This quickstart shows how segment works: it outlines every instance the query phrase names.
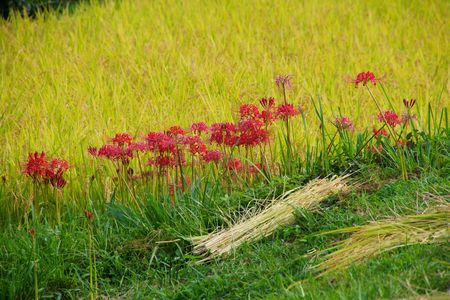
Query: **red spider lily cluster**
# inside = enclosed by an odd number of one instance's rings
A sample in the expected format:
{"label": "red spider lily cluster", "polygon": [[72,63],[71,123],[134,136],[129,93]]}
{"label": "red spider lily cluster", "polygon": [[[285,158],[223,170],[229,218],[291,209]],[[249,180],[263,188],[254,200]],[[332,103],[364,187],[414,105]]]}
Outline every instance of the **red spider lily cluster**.
{"label": "red spider lily cluster", "polygon": [[57,188],[62,188],[66,185],[66,181],[64,178],[64,174],[70,167],[67,161],[60,159],[54,159],[48,160],[44,152],[39,153],[35,152],[28,155],[28,159],[25,164],[23,172],[27,175],[32,178],[34,182],[39,183],[49,184]]}
{"label": "red spider lily cluster", "polygon": [[[250,176],[257,174],[266,168],[267,160],[263,160],[264,145],[270,141],[271,137],[270,126],[278,120],[286,120],[299,114],[298,110],[291,104],[277,105],[274,98],[262,98],[259,106],[252,104],[242,104],[239,109],[237,122],[222,122],[209,125],[204,122],[193,123],[189,128],[183,128],[179,126],[173,126],[164,131],[148,133],[139,140],[127,133],[119,133],[109,139],[109,143],[98,148],[89,146],[88,151],[92,156],[105,159],[113,162],[121,176],[126,179],[148,178],[157,176],[164,179],[158,181],[165,182],[166,187],[171,191],[178,188],[184,190],[191,180],[186,180],[188,171],[193,175],[206,166],[212,164],[218,170],[230,174],[242,173]],[[138,161],[139,167],[142,171],[141,176],[133,176],[132,161],[136,157]],[[241,155],[241,149],[245,150],[245,155]]]}
{"label": "red spider lily cluster", "polygon": [[[262,98],[258,104],[242,104],[239,108],[236,122],[221,122],[210,124],[203,122],[196,122],[185,128],[177,125],[170,127],[163,131],[152,131],[140,137],[118,132],[100,147],[89,147],[88,152],[91,156],[112,162],[120,178],[128,185],[128,180],[149,179],[155,182],[157,192],[164,188],[173,194],[175,190],[184,191],[197,176],[203,176],[207,170],[215,174],[217,180],[233,177],[253,178],[262,172],[271,172],[273,157],[267,160],[266,150],[268,145],[272,157],[271,141],[273,132],[272,127],[278,121],[284,123],[286,135],[285,146],[291,149],[290,131],[290,119],[302,112],[287,100],[286,90],[292,86],[292,77],[288,75],[280,75],[275,78],[276,85],[282,92],[283,99],[279,105],[273,97]],[[60,188],[65,186],[64,172],[70,168],[67,161],[59,159],[47,159],[44,152],[40,153],[30,153],[23,172],[37,182],[47,184]],[[368,144],[368,150],[379,154],[382,150],[381,140],[392,138],[397,146],[406,143],[399,138],[403,131],[396,137],[396,127],[405,126],[416,117],[410,114],[410,110],[417,102],[413,99],[404,99],[403,104],[408,110],[400,115],[391,110],[380,111],[375,118],[384,125],[374,127],[371,139],[376,137],[375,145]],[[332,123],[337,130],[331,142],[343,135],[336,135],[344,131],[355,131],[354,123],[347,115],[333,118]],[[371,71],[359,73],[351,83],[357,85],[375,84],[380,80]],[[294,151],[290,149],[287,156],[289,160]],[[140,173],[136,175],[135,170],[138,165]]]}

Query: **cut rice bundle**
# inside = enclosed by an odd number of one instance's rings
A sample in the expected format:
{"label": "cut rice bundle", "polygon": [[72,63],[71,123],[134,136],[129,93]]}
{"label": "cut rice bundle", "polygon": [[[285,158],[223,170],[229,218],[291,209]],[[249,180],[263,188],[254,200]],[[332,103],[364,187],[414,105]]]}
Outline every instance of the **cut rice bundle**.
{"label": "cut rice bundle", "polygon": [[350,237],[344,240],[337,242],[334,247],[327,249],[322,252],[334,251],[326,255],[323,262],[313,267],[318,272],[320,276],[337,269],[345,268],[352,264],[393,249],[405,246],[417,244],[424,244],[449,241],[450,235],[449,227],[450,223],[450,205],[448,202],[434,208],[433,211],[417,215],[410,215],[377,222],[362,226],[357,226],[340,229],[324,233],[324,234],[339,233],[353,233]]}
{"label": "cut rice bundle", "polygon": [[342,192],[348,192],[350,189],[348,182],[348,176],[335,176],[331,178],[319,179],[313,180],[303,187],[286,192],[280,199],[276,200],[265,209],[260,212],[244,218],[231,227],[205,236],[190,238],[194,245],[194,253],[206,256],[201,262],[206,261],[214,257],[225,254],[238,247],[243,243],[253,241],[271,234],[280,226],[294,223],[295,218],[294,213],[297,208],[311,209],[317,207],[319,203],[331,195]]}

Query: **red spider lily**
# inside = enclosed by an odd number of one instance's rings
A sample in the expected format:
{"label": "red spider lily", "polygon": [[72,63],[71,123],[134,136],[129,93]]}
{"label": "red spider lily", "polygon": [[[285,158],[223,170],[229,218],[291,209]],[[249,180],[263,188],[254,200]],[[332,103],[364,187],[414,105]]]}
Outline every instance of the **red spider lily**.
{"label": "red spider lily", "polygon": [[385,122],[392,127],[394,127],[402,122],[399,117],[395,112],[391,111],[385,111],[383,112],[378,114],[378,120],[381,122]]}
{"label": "red spider lily", "polygon": [[275,121],[277,116],[276,114],[275,99],[270,97],[271,98],[264,98],[260,100],[260,103],[263,108],[263,111],[261,111],[260,116],[261,120],[266,124],[264,125],[270,125]]}
{"label": "red spider lily", "polygon": [[381,129],[383,128],[378,129],[375,127],[374,126],[372,131],[374,136],[381,136],[379,135],[387,137],[388,134],[387,133],[386,129]]}
{"label": "red spider lily", "polygon": [[405,99],[403,99],[403,103],[406,108],[411,108],[415,105],[416,101],[415,99],[409,99],[411,100]]}
{"label": "red spider lily", "polygon": [[88,148],[88,153],[93,156],[98,156],[98,148],[90,146]]}
{"label": "red spider lily", "polygon": [[63,176],[65,171],[67,171],[70,167],[67,161],[60,159],[55,159],[48,161],[44,152],[40,154],[36,152],[28,155],[28,159],[26,163],[24,173],[29,176],[35,181],[39,181],[46,184],[50,184],[57,188],[61,188],[65,186],[66,182]]}
{"label": "red spider lily", "polygon": [[67,183],[65,179],[62,177],[62,173],[56,173],[49,181],[52,186],[56,188],[61,188],[65,187],[66,183]]}
{"label": "red spider lily", "polygon": [[265,109],[275,108],[275,99],[272,97],[268,97],[270,98],[262,98],[260,101],[261,106]]}
{"label": "red spider lily", "polygon": [[135,151],[144,152],[148,150],[149,150],[148,144],[145,142],[133,142],[129,144],[128,149],[131,151]]}
{"label": "red spider lily", "polygon": [[260,117],[260,112],[258,108],[253,104],[242,104],[240,107],[239,111],[240,115],[240,120],[254,120]]}
{"label": "red spider lily", "polygon": [[46,176],[45,180],[51,184],[53,186],[57,188],[63,188],[66,184],[67,183],[63,176],[64,172],[68,170],[70,167],[67,161],[59,159],[53,159],[50,163],[48,168],[46,172]]}
{"label": "red spider lily", "polygon": [[263,169],[262,165],[258,163],[254,164],[249,165],[248,170],[248,172],[252,174],[256,174],[262,171]]}
{"label": "red spider lily", "polygon": [[205,144],[201,143],[197,143],[189,145],[189,152],[194,155],[198,154],[202,154],[206,152],[207,150],[207,148]]}
{"label": "red spider lily", "polygon": [[242,163],[239,159],[235,158],[230,158],[230,160],[228,162],[228,170],[232,171],[236,171],[236,172],[241,170],[243,166],[242,167]]}
{"label": "red spider lily", "polygon": [[276,112],[270,111],[272,110],[263,110],[261,113],[261,119],[264,123],[266,126],[270,125],[276,120],[277,116]]}
{"label": "red spider lily", "polygon": [[158,152],[172,152],[172,153],[176,152],[176,144],[174,139],[170,136],[164,133],[158,132],[149,132],[145,138],[146,141],[148,146],[148,150]]}
{"label": "red spider lily", "polygon": [[128,164],[129,160],[129,159],[133,157],[133,153],[131,149],[129,148],[124,148],[120,146],[116,145],[106,144],[101,147],[98,151],[97,156],[105,158],[109,160],[119,160],[123,162],[121,163]]}
{"label": "red spider lily", "polygon": [[58,159],[53,159],[50,163],[50,168],[56,171],[61,171],[63,172],[69,169],[70,168],[69,164],[66,160]]}
{"label": "red spider lily", "polygon": [[24,173],[29,176],[34,180],[38,180],[44,178],[49,167],[49,163],[46,158],[46,154],[43,152],[40,153],[36,152],[35,153],[31,153],[28,155],[28,159],[25,165]]}
{"label": "red spider lily", "polygon": [[223,157],[221,152],[217,150],[207,150],[206,152],[202,153],[202,157],[205,162],[217,162],[221,160],[222,158]]}
{"label": "red spider lily", "polygon": [[211,125],[210,131],[211,131],[210,141],[215,143],[219,145],[224,144],[231,147],[232,146],[236,145],[238,140],[238,136],[236,135],[237,131],[236,125],[235,125],[231,123],[216,123]]}
{"label": "red spider lily", "polygon": [[333,124],[340,130],[354,130],[354,126],[353,126],[352,122],[349,117],[343,116],[341,117],[336,117]]}
{"label": "red spider lily", "polygon": [[190,145],[195,144],[202,143],[202,140],[200,136],[183,136],[180,140],[179,138],[179,143],[185,145]]}
{"label": "red spider lily", "polygon": [[133,139],[133,137],[127,133],[117,133],[111,140],[113,144],[120,145],[118,146],[123,146],[126,144],[128,145],[132,143]]}
{"label": "red spider lily", "polygon": [[277,75],[275,78],[275,82],[278,88],[281,89],[288,89],[292,87],[292,76],[290,75]]}
{"label": "red spider lily", "polygon": [[198,136],[186,136],[180,140],[180,144],[184,145],[188,145],[190,153],[194,155],[196,154],[200,154],[204,153],[207,149],[206,145],[202,142],[202,139]]}
{"label": "red spider lily", "polygon": [[243,121],[239,123],[238,127],[239,133],[239,137],[237,141],[237,145],[242,146],[242,145],[247,146],[253,146],[267,142],[269,139],[269,132],[262,128],[263,123],[257,120],[246,120],[248,121]]}
{"label": "red spider lily", "polygon": [[150,158],[147,163],[148,165],[152,165],[164,168],[167,167],[173,167],[177,165],[177,161],[174,156],[155,156],[157,157]]}
{"label": "red spider lily", "polygon": [[172,136],[184,135],[188,132],[179,126],[177,125],[175,126],[170,127],[168,131],[167,130],[167,135]]}
{"label": "red spider lily", "polygon": [[372,82],[375,86],[376,84],[376,83],[380,81],[380,78],[376,78],[376,77],[373,72],[368,71],[366,72],[362,72],[358,74],[357,73],[356,79],[350,81],[355,84],[356,88],[361,82],[364,87],[365,85],[366,87],[367,83]]}
{"label": "red spider lily", "polygon": [[194,123],[191,125],[191,129],[196,133],[199,134],[203,132],[207,132],[209,129],[206,123],[204,122],[197,122],[199,123]]}
{"label": "red spider lily", "polygon": [[282,104],[284,105],[280,105],[277,109],[277,113],[276,113],[278,118],[285,120],[291,117],[295,116],[299,114],[298,110],[291,104]]}

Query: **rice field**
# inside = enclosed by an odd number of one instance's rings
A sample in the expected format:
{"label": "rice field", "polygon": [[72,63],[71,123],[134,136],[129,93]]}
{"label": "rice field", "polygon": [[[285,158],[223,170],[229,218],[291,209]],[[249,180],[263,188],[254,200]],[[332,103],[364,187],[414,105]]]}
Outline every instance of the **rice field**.
{"label": "rice field", "polygon": [[[450,101],[450,1],[254,1],[154,1],[83,1],[72,9],[50,10],[29,17],[16,11],[7,20],[0,19],[0,261],[0,299],[56,298],[195,299],[282,297],[317,299],[370,299],[444,295],[448,290],[448,219],[450,169],[448,112]],[[384,250],[375,250],[379,236],[389,243]],[[392,274],[392,282],[386,282],[382,272]]]}
{"label": "rice field", "polygon": [[[397,1],[382,3],[378,1],[319,1],[245,1],[209,2],[193,1],[108,1],[104,4],[82,5],[72,14],[39,16],[36,20],[15,18],[9,22],[0,21],[0,65],[1,141],[3,146],[0,151],[1,163],[7,174],[15,171],[28,152],[41,149],[83,165],[86,148],[118,132],[144,134],[151,130],[161,130],[173,125],[187,126],[196,121],[217,122],[231,119],[240,102],[258,102],[261,97],[279,97],[272,79],[279,74],[292,74],[294,87],[289,101],[303,105],[308,118],[313,119],[314,114],[310,99],[320,96],[328,119],[340,107],[343,113],[352,117],[359,128],[372,124],[375,107],[365,92],[353,88],[344,80],[368,69],[384,78],[386,87],[399,109],[403,98],[416,98],[422,114],[429,100],[434,107],[448,106],[449,86],[449,4],[445,1]],[[315,125],[307,134],[319,132]]]}

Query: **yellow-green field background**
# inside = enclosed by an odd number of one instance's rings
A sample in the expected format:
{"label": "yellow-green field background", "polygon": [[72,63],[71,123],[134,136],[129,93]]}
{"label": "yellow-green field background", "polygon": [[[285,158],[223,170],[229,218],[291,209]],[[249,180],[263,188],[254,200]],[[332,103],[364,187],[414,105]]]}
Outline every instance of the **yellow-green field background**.
{"label": "yellow-green field background", "polygon": [[[127,131],[133,134],[162,129],[174,124],[186,126],[195,121],[219,121],[231,118],[239,103],[256,101],[263,96],[278,96],[272,80],[276,74],[293,74],[294,88],[289,95],[290,101],[303,104],[311,121],[314,113],[308,98],[320,94],[329,118],[339,105],[344,113],[351,116],[358,130],[372,123],[375,109],[365,89],[355,89],[343,79],[366,69],[385,76],[385,85],[400,110],[402,98],[416,98],[423,113],[428,101],[435,107],[448,106],[449,84],[450,1],[192,1],[145,1],[141,0],[79,6],[73,14],[51,15],[33,20],[20,18],[0,22],[0,175],[13,173],[29,151],[44,150],[51,155],[63,156],[74,164],[82,162],[89,144],[97,145],[116,132]],[[308,134],[315,134],[314,121]],[[375,95],[382,96],[378,89]]]}

